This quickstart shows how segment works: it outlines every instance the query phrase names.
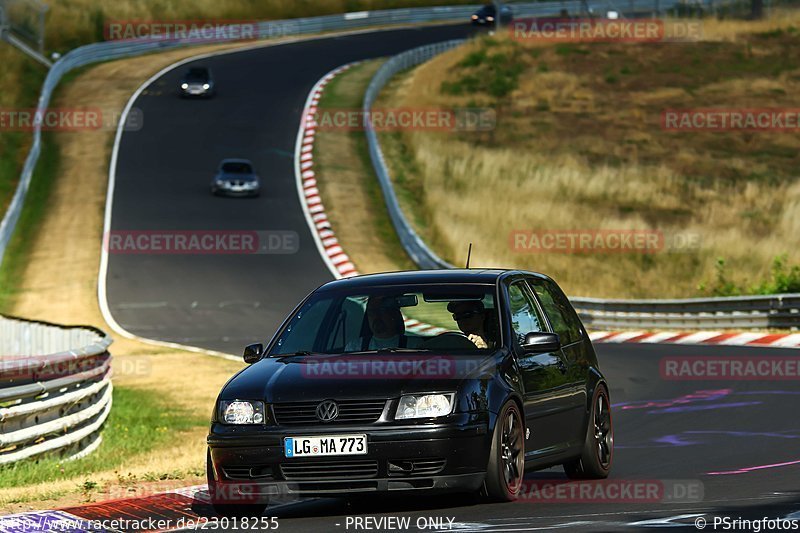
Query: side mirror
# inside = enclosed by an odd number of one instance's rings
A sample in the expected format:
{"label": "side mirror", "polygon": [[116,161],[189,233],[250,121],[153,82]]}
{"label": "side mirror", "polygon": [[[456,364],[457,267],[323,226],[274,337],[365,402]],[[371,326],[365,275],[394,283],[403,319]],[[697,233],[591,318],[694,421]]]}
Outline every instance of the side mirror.
{"label": "side mirror", "polygon": [[245,363],[252,364],[260,360],[263,356],[264,346],[260,343],[256,343],[246,346],[244,349],[243,358]]}
{"label": "side mirror", "polygon": [[538,353],[543,353],[555,351],[560,348],[560,340],[558,334],[542,332],[531,332],[526,335],[522,347],[525,352]]}

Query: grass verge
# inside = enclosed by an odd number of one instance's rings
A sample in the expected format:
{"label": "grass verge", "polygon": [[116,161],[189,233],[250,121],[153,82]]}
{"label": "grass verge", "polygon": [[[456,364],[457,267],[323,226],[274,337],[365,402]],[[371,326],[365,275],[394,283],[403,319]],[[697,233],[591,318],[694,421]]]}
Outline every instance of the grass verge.
{"label": "grass verge", "polygon": [[0,269],[0,312],[8,313],[12,311],[15,297],[19,290],[16,283],[21,278],[30,258],[32,251],[30,244],[34,239],[48,205],[53,183],[58,172],[59,158],[59,147],[52,134],[46,132],[42,134],[39,160],[34,172],[26,201],[16,228],[7,248]]}
{"label": "grass verge", "polygon": [[[217,394],[227,378],[242,367],[241,363],[149,345],[126,339],[117,339],[110,349],[114,355],[115,402],[101,448],[83,461],[62,464],[64,471],[49,468],[54,463],[44,460],[39,465],[21,466],[19,471],[0,473],[0,514],[43,508],[60,508],[94,499],[98,500],[165,490],[202,482],[204,472],[206,424]],[[43,151],[10,253],[2,268],[2,310],[11,314],[66,324],[93,324],[111,332],[100,313],[97,298],[98,269],[110,152],[115,131],[111,127],[98,130],[50,133],[43,136]],[[98,107],[112,115],[122,110],[130,95],[144,80],[171,62],[212,49],[204,47],[99,64],[78,72],[58,88],[53,105],[67,108]],[[154,412],[168,409],[177,415],[158,425]],[[180,429],[177,439],[174,432],[155,432],[152,428],[174,425]],[[143,410],[138,417],[135,407],[139,402]]]}
{"label": "grass verge", "polygon": [[[381,188],[375,176],[363,131],[330,130],[318,130],[314,147],[316,177],[321,196],[333,228],[341,245],[361,273],[368,273],[411,269],[415,266],[402,247],[386,210]],[[320,113],[342,111],[357,111],[361,108],[363,95],[370,80],[383,61],[376,60],[360,64],[340,74],[326,87],[318,107]]]}
{"label": "grass verge", "polygon": [[[97,451],[87,457],[72,461],[61,461],[54,458],[23,462],[0,469],[0,489],[40,483],[86,478],[81,489],[98,484],[90,479],[93,473],[108,470],[119,470],[128,462],[159,447],[168,446],[178,446],[180,442],[191,429],[204,428],[208,425],[207,417],[202,417],[185,409],[176,409],[155,390],[128,387],[115,387],[113,394],[113,406],[103,432],[103,441]],[[205,473],[199,466],[195,476]]]}

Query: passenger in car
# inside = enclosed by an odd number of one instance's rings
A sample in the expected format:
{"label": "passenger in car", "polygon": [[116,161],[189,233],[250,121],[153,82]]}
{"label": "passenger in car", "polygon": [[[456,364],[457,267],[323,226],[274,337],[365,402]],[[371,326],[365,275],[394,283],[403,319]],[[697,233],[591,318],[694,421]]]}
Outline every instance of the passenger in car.
{"label": "passenger in car", "polygon": [[416,336],[410,336],[405,334],[405,323],[398,303],[395,298],[383,296],[374,296],[369,298],[366,307],[367,330],[364,335],[347,344],[345,351],[360,351],[390,348],[414,348],[419,346],[422,339]]}
{"label": "passenger in car", "polygon": [[447,307],[448,311],[452,313],[453,318],[457,323],[459,328],[477,347],[483,349],[493,347],[495,342],[488,323],[489,317],[482,302],[478,300],[472,301],[454,301],[449,303]]}

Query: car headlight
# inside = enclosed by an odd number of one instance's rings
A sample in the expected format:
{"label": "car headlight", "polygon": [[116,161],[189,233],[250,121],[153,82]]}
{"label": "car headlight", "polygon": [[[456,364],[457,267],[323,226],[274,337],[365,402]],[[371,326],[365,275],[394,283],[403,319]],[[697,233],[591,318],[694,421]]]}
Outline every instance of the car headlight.
{"label": "car headlight", "polygon": [[427,418],[446,416],[452,412],[454,403],[454,393],[447,393],[443,394],[408,395],[401,397],[395,416],[396,419]]}
{"label": "car headlight", "polygon": [[181,86],[181,88],[185,90],[186,88],[187,90],[189,86],[188,83],[182,83]]}
{"label": "car headlight", "polygon": [[202,85],[204,86],[202,86],[204,90],[208,90],[210,88],[210,84],[206,83],[204,84]]}
{"label": "car headlight", "polygon": [[492,16],[487,16],[486,19],[489,23],[490,22],[494,21],[494,17]]}
{"label": "car headlight", "polygon": [[259,401],[255,401],[234,400],[232,401],[221,401],[219,408],[219,417],[220,421],[226,424],[240,425],[245,424],[263,424],[265,420],[265,407],[263,402]]}
{"label": "car headlight", "polygon": [[472,20],[477,20],[478,18],[478,16],[476,15],[472,15]]}

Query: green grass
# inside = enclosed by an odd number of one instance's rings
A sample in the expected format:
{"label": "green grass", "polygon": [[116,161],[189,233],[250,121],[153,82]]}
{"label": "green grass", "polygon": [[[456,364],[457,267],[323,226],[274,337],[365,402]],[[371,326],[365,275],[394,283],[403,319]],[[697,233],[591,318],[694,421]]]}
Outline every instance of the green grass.
{"label": "green grass", "polygon": [[[402,246],[386,209],[383,194],[373,168],[366,137],[363,131],[352,131],[347,133],[355,148],[354,153],[342,155],[340,159],[350,165],[357,165],[359,173],[363,178],[360,183],[369,200],[369,205],[382,207],[372,211],[374,215],[374,224],[370,229],[381,241],[384,255],[394,258],[399,269],[416,269]],[[372,62],[359,64],[333,79],[324,92],[319,104],[319,109],[360,109],[363,103],[363,95],[371,76],[366,79],[364,86],[357,91],[350,92],[339,89],[346,79],[353,76],[359,76],[363,69],[371,67]],[[316,158],[317,174],[323,176],[327,173],[321,158]],[[320,135],[327,134],[323,131]]]}
{"label": "green grass", "polygon": [[[208,418],[177,409],[158,394],[146,389],[115,387],[113,394],[113,407],[102,433],[103,442],[95,452],[82,459],[64,462],[54,458],[43,458],[37,461],[25,461],[0,469],[0,488],[4,488],[76,478],[96,472],[112,470],[123,466],[134,457],[179,440],[183,431],[208,425]],[[92,482],[87,480],[81,487],[86,491],[93,491]]]}
{"label": "green grass", "polygon": [[29,252],[28,243],[35,237],[39,224],[46,209],[47,203],[58,168],[59,150],[52,133],[43,133],[39,162],[35,170],[24,206],[14,234],[6,251],[0,271],[0,311],[7,311],[13,303],[13,298],[16,290],[15,281],[22,273],[27,263]]}
{"label": "green grass", "polygon": [[[16,76],[0,75],[0,108],[11,109],[31,109],[35,107],[39,96],[41,86],[47,70],[31,59],[29,59],[6,44],[0,54],[0,64],[7,63],[3,65],[3,74],[10,70],[17,70]],[[3,214],[15,191],[19,176],[31,142],[32,133],[27,131],[0,131],[0,214]]]}
{"label": "green grass", "polygon": [[0,312],[7,312],[12,308],[17,290],[16,281],[21,278],[30,256],[29,244],[35,237],[46,210],[54,181],[58,172],[59,154],[59,149],[52,132],[44,132],[41,139],[42,143],[39,160],[34,172],[28,193],[18,224],[6,250],[0,270]]}

